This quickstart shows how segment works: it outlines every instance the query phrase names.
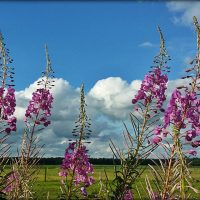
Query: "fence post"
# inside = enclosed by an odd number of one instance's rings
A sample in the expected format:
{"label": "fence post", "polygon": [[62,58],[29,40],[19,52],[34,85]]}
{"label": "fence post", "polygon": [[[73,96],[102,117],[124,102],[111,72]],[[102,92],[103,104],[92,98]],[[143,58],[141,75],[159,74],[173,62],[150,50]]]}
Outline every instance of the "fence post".
{"label": "fence post", "polygon": [[45,180],[44,180],[46,183],[47,179],[47,167],[45,167]]}

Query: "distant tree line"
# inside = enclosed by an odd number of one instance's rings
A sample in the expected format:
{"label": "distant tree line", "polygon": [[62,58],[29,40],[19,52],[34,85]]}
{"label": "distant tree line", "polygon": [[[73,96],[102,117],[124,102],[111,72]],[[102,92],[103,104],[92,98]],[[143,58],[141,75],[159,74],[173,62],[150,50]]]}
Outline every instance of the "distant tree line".
{"label": "distant tree line", "polygon": [[[114,163],[116,164],[120,164],[120,160],[119,159],[105,158],[90,158],[90,162],[95,165],[113,165]],[[50,157],[46,158],[44,157],[39,160],[38,164],[43,165],[60,165],[62,163],[63,157]],[[141,161],[141,165],[148,165],[148,164],[152,165],[159,164],[159,160],[157,159],[145,159]],[[191,158],[187,160],[190,162],[191,162],[191,166],[200,166],[200,158]],[[5,158],[5,162],[7,162],[7,164],[11,164],[12,160],[18,158],[14,158],[6,161],[6,159]],[[164,161],[163,159],[162,161]]]}

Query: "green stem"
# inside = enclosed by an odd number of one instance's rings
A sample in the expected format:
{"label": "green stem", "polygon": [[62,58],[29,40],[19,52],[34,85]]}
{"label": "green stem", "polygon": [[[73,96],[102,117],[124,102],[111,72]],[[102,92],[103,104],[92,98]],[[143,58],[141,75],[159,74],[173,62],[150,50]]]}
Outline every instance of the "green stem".
{"label": "green stem", "polygon": [[[137,146],[135,150],[134,155],[133,157],[136,158],[138,154],[142,143],[143,135],[145,131],[145,128],[148,122],[148,115],[150,104],[150,102],[148,102],[146,106],[145,113],[144,111],[143,120],[144,118],[142,126],[141,131],[139,134],[138,139]],[[121,197],[117,198],[120,200],[123,200],[124,198],[125,191],[127,186],[127,177],[129,176],[130,172],[130,171],[132,168],[128,166],[125,166],[125,168],[123,167],[124,174],[124,178],[125,182],[124,182],[122,187],[124,188],[122,188],[123,194],[122,192]]]}
{"label": "green stem", "polygon": [[176,150],[178,154],[178,158],[180,159],[180,164],[179,162],[180,168],[180,187],[181,199],[184,200],[185,200],[186,195],[185,192],[185,167],[187,167],[186,164],[185,158],[183,154],[181,142],[179,135],[180,135],[180,128],[178,128],[174,126],[174,131],[173,129],[174,135],[174,143]]}
{"label": "green stem", "polygon": [[72,173],[72,175],[69,186],[68,187],[68,195],[67,193],[68,200],[71,200],[72,190],[72,186],[75,173],[76,167],[75,165]]}
{"label": "green stem", "polygon": [[181,172],[181,183],[180,187],[181,197],[182,200],[185,200],[186,195],[185,194],[185,168],[184,168],[186,165],[185,158],[182,151],[182,147],[180,139],[178,137],[177,144],[177,148],[181,164],[181,170],[180,168]]}
{"label": "green stem", "polygon": [[166,198],[166,197],[168,190],[170,178],[170,174],[172,167],[172,160],[175,154],[175,150],[173,147],[171,157],[170,158],[168,167],[166,177],[165,175],[166,179],[164,185],[164,187],[162,195],[162,200],[165,200]]}
{"label": "green stem", "polygon": [[2,84],[2,88],[6,87],[5,86],[5,81],[7,76],[7,72],[6,59],[6,55],[3,43],[2,39],[1,37],[0,46],[0,50],[2,54],[3,66],[2,68],[3,70]]}

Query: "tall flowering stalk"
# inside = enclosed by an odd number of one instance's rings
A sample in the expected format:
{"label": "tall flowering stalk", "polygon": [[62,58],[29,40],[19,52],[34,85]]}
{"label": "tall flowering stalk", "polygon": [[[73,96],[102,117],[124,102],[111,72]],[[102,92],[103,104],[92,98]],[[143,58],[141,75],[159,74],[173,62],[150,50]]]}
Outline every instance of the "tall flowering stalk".
{"label": "tall flowering stalk", "polygon": [[7,49],[6,48],[4,43],[2,34],[0,32],[0,69],[1,67],[0,76],[1,81],[0,92],[0,114],[1,128],[0,133],[3,133],[10,134],[11,131],[16,131],[16,118],[14,115],[16,104],[15,95],[14,93],[15,91],[13,87],[14,86],[13,82],[14,82],[13,78],[14,72],[13,73],[14,68],[10,66],[12,62],[12,60],[9,56],[9,50]]}
{"label": "tall flowering stalk", "polygon": [[[172,93],[171,97],[164,114],[164,118],[163,123],[160,127],[156,127],[154,131],[155,135],[153,141],[163,147],[167,156],[167,160],[164,164],[160,161],[162,167],[161,171],[162,175],[156,170],[152,167],[156,180],[156,184],[159,189],[157,194],[159,198],[163,200],[167,199],[178,198],[184,200],[189,197],[188,190],[190,188],[197,192],[197,190],[192,187],[192,179],[191,174],[188,168],[187,156],[191,155],[195,156],[197,153],[195,149],[200,146],[200,140],[195,139],[200,135],[200,101],[199,97],[200,79],[200,28],[197,20],[194,16],[194,24],[196,29],[197,35],[197,55],[195,59],[191,62],[192,67],[184,71],[188,74],[182,78],[187,80],[188,84],[183,85],[176,88]],[[167,135],[171,138],[172,144],[165,138]],[[149,183],[147,187],[151,194],[153,193],[150,189],[150,185]],[[184,149],[185,146],[189,147],[189,150]],[[154,139],[159,137],[159,140]],[[151,199],[155,199],[153,196]]]}
{"label": "tall flowering stalk", "polygon": [[19,154],[19,159],[16,159],[13,165],[13,172],[17,178],[16,183],[7,193],[8,199],[28,199],[33,198],[34,191],[33,190],[33,185],[35,181],[35,176],[38,171],[36,165],[40,158],[40,154],[42,147],[39,143],[38,139],[36,135],[37,132],[42,130],[50,124],[50,120],[53,98],[50,90],[53,85],[54,80],[53,71],[51,67],[51,63],[49,58],[47,46],[45,47],[46,55],[46,59],[47,63],[46,66],[46,70],[41,74],[43,74],[41,78],[38,82],[38,89],[32,94],[32,98],[30,101],[25,114],[25,120],[24,118],[25,125],[24,134],[23,132],[21,148]]}
{"label": "tall flowering stalk", "polygon": [[53,85],[54,71],[52,70],[50,58],[49,58],[47,46],[45,46],[46,56],[46,70],[41,74],[43,74],[41,80],[38,81],[38,86],[39,88],[34,92],[33,92],[31,101],[30,101],[25,114],[25,118],[24,120],[26,127],[26,131],[24,132],[29,134],[27,143],[25,149],[24,148],[22,144],[22,152],[21,158],[27,160],[24,162],[28,162],[28,161],[31,157],[35,158],[34,143],[36,139],[37,138],[33,135],[38,131],[40,131],[49,125],[50,123],[51,110],[53,101],[53,97],[50,91]]}
{"label": "tall flowering stalk", "polygon": [[0,32],[0,78],[1,82],[0,89],[0,134],[1,132],[0,141],[0,193],[1,195],[7,185],[8,185],[6,180],[9,175],[9,174],[4,175],[4,165],[7,161],[7,157],[9,156],[10,144],[7,144],[7,140],[9,136],[12,131],[16,131],[16,118],[14,115],[16,105],[14,85],[14,81],[13,79],[14,73],[14,69],[15,68],[11,67],[12,61],[12,60],[9,55],[9,51],[4,43],[2,34]]}
{"label": "tall flowering stalk", "polygon": [[166,66],[168,60],[170,59],[165,48],[165,44],[162,33],[158,26],[158,31],[160,35],[160,50],[159,54],[155,57],[154,64],[151,71],[145,75],[144,79],[139,90],[134,98],[133,98],[132,102],[134,105],[134,113],[131,113],[130,116],[134,132],[132,136],[125,125],[126,131],[124,135],[127,152],[124,153],[123,151],[117,149],[111,140],[111,148],[115,157],[120,159],[121,163],[120,170],[115,166],[115,178],[112,183],[111,188],[112,188],[111,197],[112,199],[123,200],[131,200],[134,198],[133,195],[132,186],[136,181],[138,177],[142,174],[143,170],[140,166],[142,159],[147,158],[150,154],[156,147],[151,145],[149,140],[152,135],[153,129],[154,126],[159,123],[160,118],[159,117],[160,113],[163,112],[162,107],[163,103],[166,99],[165,93],[168,80],[167,76],[167,72],[169,72],[169,68],[170,67]]}
{"label": "tall flowering stalk", "polygon": [[86,188],[93,184],[94,180],[91,175],[93,172],[93,167],[88,158],[86,147],[83,143],[89,143],[87,140],[91,133],[90,127],[91,123],[86,113],[86,107],[84,91],[84,87],[83,83],[81,87],[80,102],[80,113],[78,119],[75,123],[76,124],[74,130],[72,131],[73,135],[76,139],[75,141],[70,143],[68,148],[66,149],[65,156],[62,163],[61,168],[59,175],[61,177],[62,199],[68,199],[68,200],[76,198],[87,198],[87,193]]}

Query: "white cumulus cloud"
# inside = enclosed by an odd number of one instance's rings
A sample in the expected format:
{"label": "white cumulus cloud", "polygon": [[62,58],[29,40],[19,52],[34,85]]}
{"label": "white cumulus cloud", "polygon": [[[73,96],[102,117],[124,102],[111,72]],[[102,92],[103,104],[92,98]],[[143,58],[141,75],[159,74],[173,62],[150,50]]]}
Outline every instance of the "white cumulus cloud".
{"label": "white cumulus cloud", "polygon": [[156,45],[148,41],[144,42],[138,45],[140,47],[152,47],[156,46]]}
{"label": "white cumulus cloud", "polygon": [[129,84],[124,80],[123,80],[119,77],[108,77],[110,78],[100,80],[95,84],[93,88],[89,91],[88,96],[90,98],[92,107],[93,106],[98,105],[100,105],[99,110],[101,112],[114,120],[122,120],[127,118],[129,113],[131,110],[131,101],[134,96],[139,88],[141,83],[141,81],[136,80]]}
{"label": "white cumulus cloud", "polygon": [[168,10],[174,13],[173,21],[175,24],[179,24],[189,26],[191,25],[193,20],[193,16],[195,16],[200,19],[200,11],[199,13],[200,7],[200,2],[196,1],[174,1],[167,3]]}

